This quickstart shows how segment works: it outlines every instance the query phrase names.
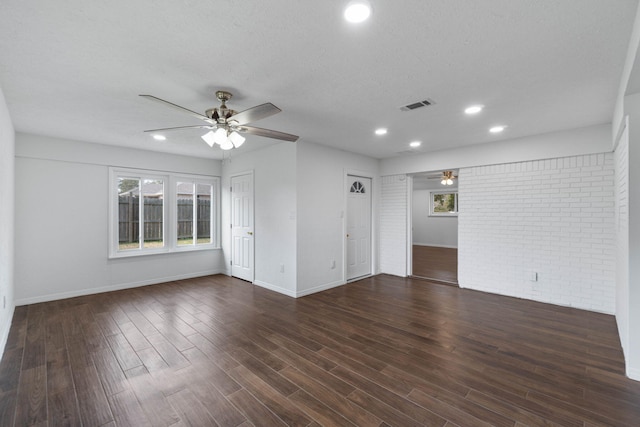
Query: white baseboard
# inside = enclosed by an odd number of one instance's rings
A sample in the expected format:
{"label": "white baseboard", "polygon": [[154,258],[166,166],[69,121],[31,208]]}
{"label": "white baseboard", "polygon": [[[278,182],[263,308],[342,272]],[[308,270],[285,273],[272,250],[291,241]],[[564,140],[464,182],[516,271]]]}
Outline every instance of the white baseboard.
{"label": "white baseboard", "polygon": [[555,301],[551,301],[546,299],[530,297],[532,296],[511,293],[501,292],[501,290],[482,286],[472,285],[466,284],[464,278],[461,280],[459,275],[458,280],[458,287],[462,289],[467,289],[484,293],[503,296],[513,298],[537,302],[545,304],[554,305],[560,307],[574,308],[575,309],[614,316],[615,313],[611,311],[598,309],[591,307],[585,307],[574,304]]}
{"label": "white baseboard", "polygon": [[15,305],[11,305],[8,311],[8,316],[7,321],[4,326],[1,332],[0,339],[0,362],[4,354],[4,349],[5,349],[9,334],[11,327],[15,309]]}
{"label": "white baseboard", "polygon": [[265,282],[257,280],[253,284],[285,295],[290,297],[297,298],[301,297],[326,290],[346,284],[344,281],[338,281],[318,286],[298,292]]}
{"label": "white baseboard", "polygon": [[640,369],[632,368],[628,368],[627,371],[627,377],[631,379],[636,381],[640,381]]}
{"label": "white baseboard", "polygon": [[264,288],[270,290],[283,294],[287,296],[295,298],[296,296],[295,291],[288,289],[262,281],[256,280],[253,284]]}
{"label": "white baseboard", "polygon": [[459,246],[451,245],[434,244],[428,243],[423,243],[413,242],[413,245],[420,246],[426,246],[435,247],[448,248],[457,249],[458,247]]}
{"label": "white baseboard", "polygon": [[393,276],[405,278],[408,277],[406,270],[402,272],[398,271],[384,271],[384,270],[379,273],[380,274],[392,275]]}
{"label": "white baseboard", "polygon": [[141,281],[125,283],[108,286],[78,290],[74,291],[57,293],[27,298],[17,299],[14,305],[19,306],[52,301],[63,299],[114,291],[139,287],[156,284],[192,278],[218,274],[224,273],[224,269],[212,270],[173,276],[162,277]]}
{"label": "white baseboard", "polygon": [[297,292],[296,294],[296,298],[302,297],[308,295],[326,290],[340,286],[345,284],[345,282],[343,281],[337,281],[325,284],[308,289],[301,291]]}

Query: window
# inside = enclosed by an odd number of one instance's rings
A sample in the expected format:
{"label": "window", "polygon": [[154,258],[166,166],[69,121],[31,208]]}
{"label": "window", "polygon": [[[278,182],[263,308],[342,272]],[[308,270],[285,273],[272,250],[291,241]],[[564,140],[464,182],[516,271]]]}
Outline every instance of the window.
{"label": "window", "polygon": [[430,196],[430,209],[429,216],[458,216],[458,192],[431,192]]}
{"label": "window", "polygon": [[355,181],[352,185],[350,189],[350,192],[353,193],[357,193],[364,194],[366,190],[365,189],[364,185],[359,181]]}
{"label": "window", "polygon": [[110,257],[122,257],[189,250],[210,249],[217,247],[219,241],[218,212],[219,179],[215,177],[181,175],[165,172],[110,168]]}
{"label": "window", "polygon": [[177,211],[177,246],[193,246],[212,243],[212,213],[211,204],[214,196],[213,189],[213,184],[196,180],[185,180],[181,178],[177,181],[176,189]]}
{"label": "window", "polygon": [[118,245],[118,251],[138,250],[164,247],[164,187],[165,177],[155,176],[142,176],[122,175],[117,177]]}

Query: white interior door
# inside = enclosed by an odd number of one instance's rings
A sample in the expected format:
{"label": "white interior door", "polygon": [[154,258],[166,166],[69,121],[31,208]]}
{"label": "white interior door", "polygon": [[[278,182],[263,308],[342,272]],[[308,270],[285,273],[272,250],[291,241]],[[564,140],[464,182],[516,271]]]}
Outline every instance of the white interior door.
{"label": "white interior door", "polygon": [[347,280],[350,280],[371,274],[371,179],[349,175],[347,183]]}
{"label": "white interior door", "polygon": [[254,278],[254,241],[253,182],[253,174],[231,177],[231,275],[238,278],[252,282]]}

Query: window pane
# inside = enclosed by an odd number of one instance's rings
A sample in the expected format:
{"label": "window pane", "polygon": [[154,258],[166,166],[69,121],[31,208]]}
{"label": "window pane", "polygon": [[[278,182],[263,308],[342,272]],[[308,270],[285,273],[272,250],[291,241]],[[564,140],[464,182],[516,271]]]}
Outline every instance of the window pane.
{"label": "window pane", "polygon": [[139,191],[140,183],[139,179],[133,178],[122,178],[121,176],[118,180],[118,245],[119,250],[136,249],[140,248],[139,235]]}
{"label": "window pane", "polygon": [[164,184],[162,180],[155,180],[145,179],[143,182],[143,196],[144,204],[143,208],[144,222],[144,248],[160,248],[164,246],[163,235],[163,214],[164,192]]}
{"label": "window pane", "polygon": [[193,239],[193,227],[194,219],[193,204],[194,184],[187,182],[177,182],[177,224],[178,228],[177,233],[177,245],[190,245],[194,244]]}
{"label": "window pane", "polygon": [[444,194],[433,194],[433,213],[457,213],[456,199],[457,193],[446,193]]}
{"label": "window pane", "polygon": [[211,233],[211,209],[212,189],[212,185],[208,184],[197,184],[197,200],[198,204],[197,209],[197,244],[209,244],[212,242]]}

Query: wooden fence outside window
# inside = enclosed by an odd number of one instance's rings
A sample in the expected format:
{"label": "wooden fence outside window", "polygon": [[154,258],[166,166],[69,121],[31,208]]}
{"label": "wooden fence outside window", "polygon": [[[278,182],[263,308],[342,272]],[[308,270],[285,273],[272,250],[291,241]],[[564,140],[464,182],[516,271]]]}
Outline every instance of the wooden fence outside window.
{"label": "wooden fence outside window", "polygon": [[[139,196],[128,196],[119,196],[119,207],[118,211],[119,225],[119,243],[130,243],[137,242],[139,237]],[[143,210],[144,216],[144,242],[163,241],[163,199],[145,198]],[[177,234],[178,240],[192,238],[194,222],[193,213],[193,199],[178,199],[177,220]],[[197,238],[209,238],[211,231],[210,213],[212,200],[197,198]]]}

